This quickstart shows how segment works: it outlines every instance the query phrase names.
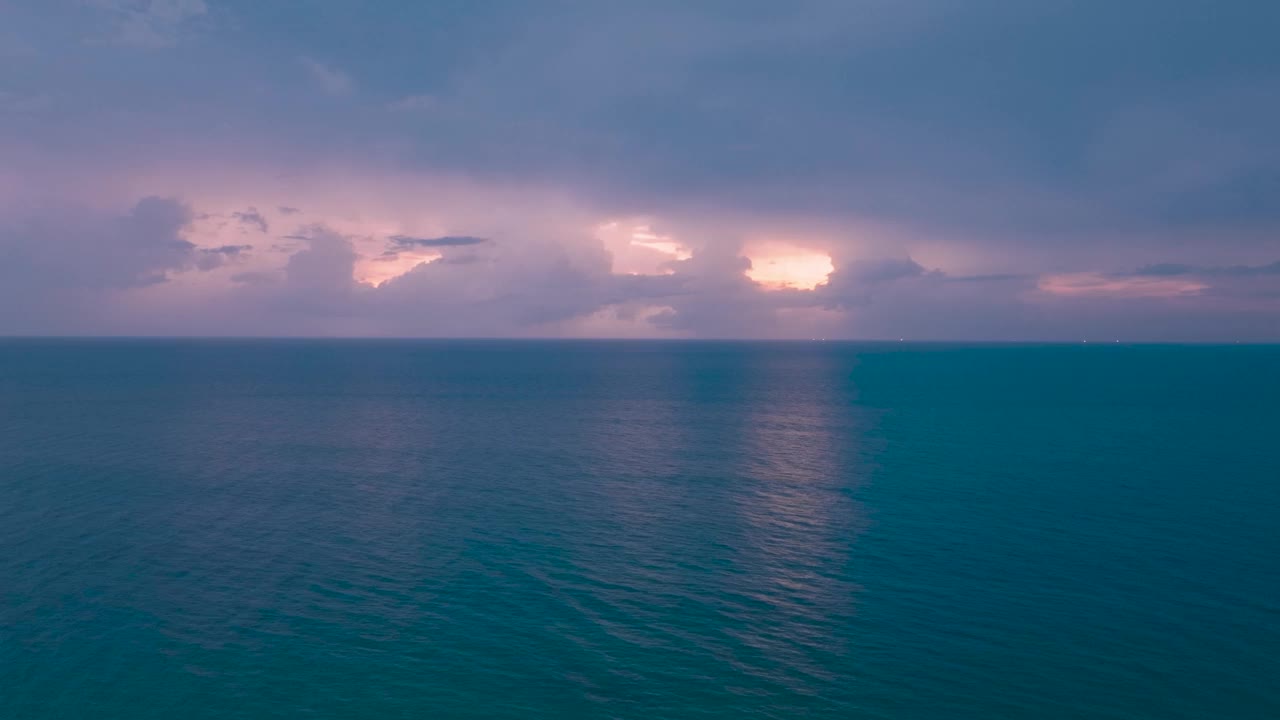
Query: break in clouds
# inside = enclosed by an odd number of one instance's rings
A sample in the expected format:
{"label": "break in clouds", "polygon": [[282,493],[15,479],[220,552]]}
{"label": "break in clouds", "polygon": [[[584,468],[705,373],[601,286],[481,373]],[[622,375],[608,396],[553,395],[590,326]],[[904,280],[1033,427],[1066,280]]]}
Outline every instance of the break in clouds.
{"label": "break in clouds", "polygon": [[0,334],[868,338],[1025,340],[1280,340],[1280,98],[1280,54],[1271,37],[1280,9],[1258,2],[970,3],[809,0],[793,3],[479,3],[460,13],[430,3],[409,9],[335,0],[304,9],[237,0],[7,3],[0,12]]}

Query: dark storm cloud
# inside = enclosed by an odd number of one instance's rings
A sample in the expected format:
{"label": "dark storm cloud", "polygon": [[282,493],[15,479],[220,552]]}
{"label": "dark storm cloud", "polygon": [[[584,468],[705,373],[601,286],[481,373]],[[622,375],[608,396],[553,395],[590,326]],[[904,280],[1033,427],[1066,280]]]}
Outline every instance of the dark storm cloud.
{"label": "dark storm cloud", "polygon": [[82,317],[88,317],[103,294],[156,285],[168,281],[170,274],[190,269],[207,270],[222,264],[224,258],[242,252],[241,246],[202,250],[182,236],[195,216],[190,207],[178,200],[147,196],[123,214],[113,215],[79,209],[54,209],[0,225],[0,322],[0,329],[24,328],[37,331],[79,326]]}
{"label": "dark storm cloud", "polygon": [[0,266],[5,288],[82,289],[128,288],[164,282],[167,272],[187,268],[199,254],[197,247],[182,237],[182,231],[194,217],[190,208],[177,200],[149,196],[139,201],[127,212],[119,216],[102,215],[85,211],[58,212],[23,220],[0,229],[0,247],[8,260]]}
{"label": "dark storm cloud", "polygon": [[[854,261],[835,269],[824,283],[813,291],[814,301],[829,309],[846,310],[871,306],[880,295],[895,297],[893,302],[902,302],[902,296],[918,294],[921,301],[930,296],[938,297],[949,294],[972,297],[974,292],[985,293],[1008,294],[1011,288],[1023,289],[1035,283],[1036,277],[1018,274],[952,275],[938,269],[929,270],[911,258],[890,258]],[[1005,299],[1012,305],[1021,303],[1016,297],[1010,295]],[[953,285],[962,286],[952,290],[946,289]]]}
{"label": "dark storm cloud", "polygon": [[[1070,230],[1096,236],[1105,227],[1191,225],[1241,220],[1270,222],[1266,209],[1280,207],[1274,181],[1278,150],[1264,148],[1280,115],[1280,100],[1270,91],[1280,67],[1271,31],[1280,17],[1275,5],[1194,0],[1012,4],[998,1],[897,3],[840,1],[787,3],[631,4],[627,12],[596,5],[575,13],[538,12],[507,4],[485,36],[457,18],[415,83],[387,78],[406,97],[428,89],[437,102],[429,117],[388,118],[388,128],[413,139],[412,162],[475,172],[563,177],[620,206],[706,202],[771,210],[859,214],[939,229],[961,226],[1028,242]],[[465,62],[449,50],[477,40],[486,44],[483,62]],[[334,61],[372,69],[378,61],[361,51]]]}
{"label": "dark storm cloud", "polygon": [[[252,320],[259,331],[498,334],[578,319],[611,308],[632,319],[648,307],[654,328],[706,336],[776,336],[799,314],[824,312],[845,336],[1072,337],[1088,330],[1185,338],[1213,336],[1220,327],[1255,339],[1280,334],[1275,288],[1280,247],[1280,94],[1280,3],[1197,0],[1048,2],[839,0],[579,3],[480,2],[396,4],[317,0],[312,13],[249,0],[97,0],[87,4],[25,3],[0,8],[0,23],[22,39],[21,62],[0,64],[0,298],[37,307],[33,313],[0,312],[0,333],[39,324],[50,307],[92,329],[89,297],[159,286],[183,272],[237,263],[226,327]],[[512,232],[472,222],[433,222],[455,202],[424,193],[412,217],[382,217],[394,201],[333,209],[316,186],[361,190],[347,170],[373,166],[368,198],[416,174],[463,178],[477,186],[554,188],[587,209],[573,223],[521,218],[503,202],[484,209]],[[65,207],[105,207],[96,187],[188,197],[187,185],[227,202],[196,203],[235,229],[269,233],[261,207],[325,222],[262,254],[197,247],[189,241],[190,207],[151,197],[119,216]],[[667,275],[615,275],[607,251],[580,233],[585,225],[631,214],[672,219],[676,241],[693,252],[654,263]],[[746,235],[789,236],[824,227],[810,245],[832,256],[836,270],[814,290],[769,290],[747,278]],[[374,288],[353,279],[367,254],[393,261],[414,248],[442,255]],[[378,248],[385,227],[459,227],[500,238],[392,236]],[[281,194],[242,195],[237,168],[270,176]],[[87,177],[85,198],[69,197],[67,177]],[[1046,279],[1075,273],[1097,279],[1086,287]],[[214,164],[231,180],[202,180]],[[366,227],[356,240],[333,227]],[[173,166],[169,176],[134,169]]]}
{"label": "dark storm cloud", "polygon": [[[343,0],[320,2],[323,12],[301,14],[246,0],[211,4],[209,15],[224,18],[179,58],[167,50],[166,63],[189,63],[192,76],[151,72],[128,84],[119,79],[132,60],[104,55],[77,81],[102,87],[89,113],[133,105],[155,125],[254,139],[303,155],[337,145],[395,143],[405,165],[502,178],[555,179],[623,208],[685,203],[869,216],[936,229],[975,228],[1006,241],[1031,242],[1070,230],[1096,237],[1109,227],[1276,222],[1280,150],[1269,139],[1280,118],[1280,55],[1272,36],[1280,16],[1277,3],[1192,0],[1050,3],[852,0],[541,5],[499,0],[461,9],[427,3],[395,8]],[[337,76],[362,78],[342,100],[304,83],[298,59],[314,57]],[[383,106],[422,96],[433,100],[424,113],[369,113],[370,102]],[[188,94],[191,80],[203,89],[188,105],[157,102],[168,93]],[[84,124],[54,120],[47,131],[81,133]],[[171,15],[179,28],[205,17],[194,11]],[[216,62],[235,49],[237,63]],[[36,62],[32,73],[55,71]]]}
{"label": "dark storm cloud", "polygon": [[868,260],[856,261],[834,272],[832,278],[827,282],[832,285],[832,281],[850,281],[861,284],[874,284],[896,280],[901,278],[914,277],[924,274],[925,268],[910,258],[901,259]]}

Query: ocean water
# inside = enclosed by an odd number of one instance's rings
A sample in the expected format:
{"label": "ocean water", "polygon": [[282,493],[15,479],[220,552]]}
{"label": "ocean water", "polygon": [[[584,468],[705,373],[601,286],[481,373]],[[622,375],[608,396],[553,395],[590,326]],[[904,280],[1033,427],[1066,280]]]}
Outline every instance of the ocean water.
{"label": "ocean water", "polygon": [[808,343],[0,340],[0,718],[875,718],[1280,718],[1280,347],[992,346]]}

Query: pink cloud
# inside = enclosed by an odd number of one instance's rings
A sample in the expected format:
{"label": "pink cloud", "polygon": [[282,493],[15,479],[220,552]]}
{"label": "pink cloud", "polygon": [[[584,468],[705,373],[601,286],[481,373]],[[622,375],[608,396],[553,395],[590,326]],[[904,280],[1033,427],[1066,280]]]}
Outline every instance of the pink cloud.
{"label": "pink cloud", "polygon": [[1071,297],[1146,298],[1163,298],[1182,297],[1198,295],[1209,287],[1206,283],[1187,278],[1132,277],[1117,277],[1095,272],[1083,272],[1042,276],[1036,289],[1053,295]]}

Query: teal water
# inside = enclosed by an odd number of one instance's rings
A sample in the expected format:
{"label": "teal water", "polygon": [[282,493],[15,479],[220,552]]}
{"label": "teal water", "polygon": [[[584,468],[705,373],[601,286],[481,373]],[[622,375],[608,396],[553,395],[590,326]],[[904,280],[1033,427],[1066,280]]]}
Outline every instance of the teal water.
{"label": "teal water", "polygon": [[0,340],[0,718],[858,718],[1278,718],[1280,709],[1280,347],[1008,346],[599,342],[44,341]]}

